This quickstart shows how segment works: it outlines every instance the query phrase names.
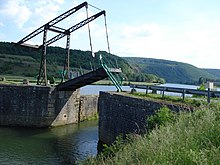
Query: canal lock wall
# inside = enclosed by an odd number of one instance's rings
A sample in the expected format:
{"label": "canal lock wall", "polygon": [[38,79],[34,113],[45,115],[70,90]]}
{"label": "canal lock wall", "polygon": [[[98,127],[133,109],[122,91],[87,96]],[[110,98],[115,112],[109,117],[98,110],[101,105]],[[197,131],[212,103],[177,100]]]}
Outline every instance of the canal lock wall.
{"label": "canal lock wall", "polygon": [[166,106],[173,111],[177,112],[183,110],[187,111],[192,110],[195,108],[187,106],[183,104],[173,104],[168,102],[157,100],[149,100],[127,96],[123,94],[110,92],[100,92],[98,105],[99,117],[99,140],[103,143],[107,144],[111,144],[115,141],[117,136],[121,135],[125,137],[128,134],[134,133],[137,134],[146,133],[146,124],[147,116],[153,115],[158,110],[162,107]]}
{"label": "canal lock wall", "polygon": [[80,90],[73,91],[57,91],[56,88],[37,86],[33,86],[25,85],[21,86],[15,85],[0,85],[0,125],[5,126],[10,126],[33,127],[52,127],[75,123],[78,123],[91,117],[97,114],[97,108],[98,96],[92,95],[84,96],[80,96]]}

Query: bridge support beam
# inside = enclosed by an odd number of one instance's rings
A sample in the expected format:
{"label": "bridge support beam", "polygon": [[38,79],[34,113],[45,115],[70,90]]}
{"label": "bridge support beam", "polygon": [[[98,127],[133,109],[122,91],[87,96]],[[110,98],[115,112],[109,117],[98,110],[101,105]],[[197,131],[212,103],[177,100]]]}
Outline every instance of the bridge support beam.
{"label": "bridge support beam", "polygon": [[46,44],[47,38],[47,34],[48,28],[46,24],[44,28],[43,41],[42,53],[40,67],[38,76],[37,85],[43,84],[47,86],[48,85],[47,78],[47,73],[46,58],[46,50],[47,46]]}

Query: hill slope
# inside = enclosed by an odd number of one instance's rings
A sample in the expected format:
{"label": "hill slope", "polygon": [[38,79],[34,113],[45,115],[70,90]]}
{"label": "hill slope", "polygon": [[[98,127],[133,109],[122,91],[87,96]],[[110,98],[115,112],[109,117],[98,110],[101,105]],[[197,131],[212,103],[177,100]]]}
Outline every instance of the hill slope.
{"label": "hill slope", "polygon": [[209,72],[209,73],[214,75],[220,78],[220,69],[203,69],[208,72]]}
{"label": "hill slope", "polygon": [[[41,50],[39,50],[23,47],[17,46],[11,43],[0,42],[0,74],[2,75],[7,74],[11,75],[34,76],[38,74],[39,66],[40,66]],[[100,67],[100,62],[99,57],[101,53],[103,57],[109,63],[111,63],[111,67],[115,67],[117,65],[123,68],[124,73],[126,78],[126,73],[130,73],[135,72],[131,65],[125,60],[117,56],[113,55],[109,55],[107,52],[101,51],[95,53],[95,57],[92,57],[91,51],[72,50],[71,48],[70,53],[70,65],[71,69],[79,70],[79,68],[83,70],[89,70]],[[48,75],[59,77],[59,71],[63,69],[64,61],[66,53],[66,49],[58,47],[47,47],[47,63]]]}
{"label": "hill slope", "polygon": [[[70,49],[70,67],[76,72],[86,72],[92,69],[101,67],[100,62],[100,54],[109,67],[115,68],[119,67],[122,68],[123,74],[122,72],[121,77],[125,80],[133,81],[137,81],[144,82],[142,81],[153,82],[164,82],[164,80],[154,75],[149,75],[139,72],[131,65],[124,59],[115,55],[108,53],[104,51],[100,51],[95,53],[95,57],[92,57],[92,53],[89,51],[74,50]],[[33,77],[37,77],[39,68],[40,66],[41,50],[34,50],[30,48],[23,47],[17,46],[15,44],[4,42],[0,42],[0,75],[12,75]],[[47,73],[49,77],[54,77],[58,78],[61,77],[61,70],[63,70],[64,61],[66,52],[66,49],[59,47],[47,47]]]}
{"label": "hill slope", "polygon": [[[166,82],[177,83],[182,83],[193,84],[197,83],[200,77],[208,79],[219,79],[220,75],[218,74],[217,70],[208,70],[196,68],[195,66],[184,63],[172,61],[155,59],[131,57],[123,58],[108,53],[103,51],[96,52],[93,58],[90,51],[70,50],[70,67],[76,71],[83,70],[89,70],[100,67],[100,61],[99,59],[100,53],[107,63],[113,65],[109,67],[121,67],[123,72],[122,77],[126,80],[132,81],[147,82],[164,82],[164,78]],[[12,75],[34,77],[38,76],[39,64],[40,66],[41,51],[23,47],[17,46],[11,43],[4,42],[0,42],[0,75]],[[47,52],[47,72],[49,77],[60,77],[60,71],[63,69],[64,59],[66,52],[65,48],[55,47],[48,47]]]}
{"label": "hill slope", "polygon": [[192,65],[184,63],[172,61],[157,59],[146,58],[128,57],[123,58],[126,59],[130,64],[135,66],[142,72],[149,74],[154,74],[165,79],[167,81],[165,82],[176,83],[180,83],[193,84],[197,83],[200,77],[202,77],[212,79],[216,79],[219,77],[216,75],[214,75],[210,73],[203,69],[198,68]]}

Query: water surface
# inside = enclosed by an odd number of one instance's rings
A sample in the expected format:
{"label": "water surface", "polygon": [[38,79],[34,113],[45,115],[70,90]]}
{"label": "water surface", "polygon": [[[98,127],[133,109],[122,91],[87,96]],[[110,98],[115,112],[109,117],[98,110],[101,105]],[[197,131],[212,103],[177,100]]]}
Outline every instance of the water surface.
{"label": "water surface", "polygon": [[[116,87],[112,85],[107,86],[109,85],[86,85],[88,86],[81,87],[80,90],[80,94],[83,95],[98,95],[100,91],[117,91]],[[130,91],[130,87],[128,86],[122,86],[122,90],[125,91]]]}
{"label": "water surface", "polygon": [[94,156],[97,154],[98,132],[97,121],[87,121],[77,124],[70,125],[49,129],[41,129],[19,128],[12,128],[0,127],[0,164],[8,165],[11,164],[49,164],[53,165],[60,164],[75,164],[77,161],[86,159],[90,156]]}

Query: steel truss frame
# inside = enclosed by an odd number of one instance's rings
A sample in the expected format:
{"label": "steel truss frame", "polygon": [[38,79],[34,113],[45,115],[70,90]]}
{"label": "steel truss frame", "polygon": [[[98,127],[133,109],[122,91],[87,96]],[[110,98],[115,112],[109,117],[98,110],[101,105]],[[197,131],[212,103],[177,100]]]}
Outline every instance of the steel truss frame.
{"label": "steel truss frame", "polygon": [[[43,85],[48,86],[47,75],[46,57],[47,53],[47,46],[57,41],[66,36],[67,36],[66,45],[66,52],[64,65],[64,69],[62,73],[62,78],[61,82],[63,82],[65,76],[65,72],[67,69],[67,74],[69,74],[69,61],[70,35],[71,33],[84,26],[97,18],[102,15],[106,16],[106,14],[104,10],[90,17],[89,18],[87,14],[87,19],[84,20],[76,24],[68,29],[67,30],[59,27],[55,26],[54,25],[60,22],[74,13],[84,7],[86,7],[86,11],[88,8],[88,4],[89,3],[85,2],[69,10],[57,17],[47,23],[34,31],[16,43],[19,45],[26,46],[41,49],[41,60],[39,72],[38,74],[37,85]],[[33,38],[43,32],[43,43],[41,46],[37,46],[26,44],[25,42]],[[47,41],[47,36],[48,30],[59,34]]]}

